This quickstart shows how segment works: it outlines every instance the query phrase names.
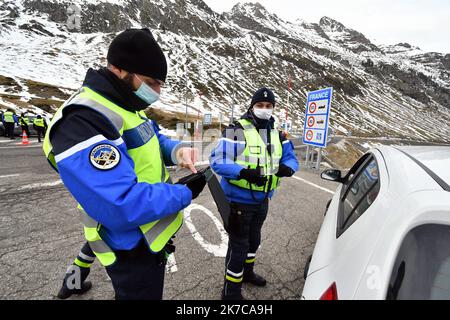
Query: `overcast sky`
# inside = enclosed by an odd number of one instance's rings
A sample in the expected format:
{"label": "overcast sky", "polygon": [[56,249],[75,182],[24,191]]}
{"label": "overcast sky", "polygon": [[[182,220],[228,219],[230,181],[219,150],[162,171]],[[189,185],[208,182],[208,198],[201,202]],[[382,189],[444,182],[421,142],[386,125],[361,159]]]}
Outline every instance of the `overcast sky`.
{"label": "overcast sky", "polygon": [[[450,53],[450,0],[308,0],[260,0],[255,2],[259,2],[269,11],[286,20],[293,21],[299,18],[307,22],[318,22],[322,16],[327,16],[336,20],[348,27],[359,31],[376,44],[395,44],[401,42],[406,42],[418,46],[425,51],[433,51],[445,53]],[[243,0],[204,0],[215,12],[229,11],[236,2],[252,2]]]}

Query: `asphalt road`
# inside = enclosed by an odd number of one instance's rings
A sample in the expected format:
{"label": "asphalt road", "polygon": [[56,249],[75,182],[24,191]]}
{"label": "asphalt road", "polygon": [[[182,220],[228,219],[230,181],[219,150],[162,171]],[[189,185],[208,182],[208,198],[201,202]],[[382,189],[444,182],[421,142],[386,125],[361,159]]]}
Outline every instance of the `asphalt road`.
{"label": "asphalt road", "polygon": [[[0,299],[54,299],[66,269],[76,256],[84,241],[80,216],[74,200],[48,164],[38,143],[32,137],[30,146],[19,146],[19,140],[11,142],[0,137]],[[336,188],[336,184],[321,180],[316,172],[301,170],[294,178],[284,179],[280,188],[270,204],[269,214],[262,232],[262,243],[257,255],[256,271],[268,279],[268,285],[262,289],[244,284],[243,293],[248,299],[299,299],[303,288],[303,269],[306,259],[312,253],[327,202]],[[221,226],[218,213],[209,191],[206,187],[204,192],[185,212],[185,222],[176,239],[177,250],[167,266],[164,299],[219,299],[223,283],[224,257],[226,252],[227,236]],[[89,277],[93,284],[92,290],[83,296],[76,296],[72,299],[113,299],[112,285],[103,268],[96,262]],[[171,171],[175,179],[189,173],[185,171],[177,172]]]}

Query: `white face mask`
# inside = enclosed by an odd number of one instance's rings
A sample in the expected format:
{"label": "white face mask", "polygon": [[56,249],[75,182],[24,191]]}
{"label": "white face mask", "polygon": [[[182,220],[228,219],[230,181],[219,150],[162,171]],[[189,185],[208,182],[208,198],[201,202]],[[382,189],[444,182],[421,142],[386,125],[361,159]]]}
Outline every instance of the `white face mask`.
{"label": "white face mask", "polygon": [[267,109],[265,109],[253,108],[253,111],[256,117],[263,120],[269,120],[272,116],[273,112],[273,108]]}

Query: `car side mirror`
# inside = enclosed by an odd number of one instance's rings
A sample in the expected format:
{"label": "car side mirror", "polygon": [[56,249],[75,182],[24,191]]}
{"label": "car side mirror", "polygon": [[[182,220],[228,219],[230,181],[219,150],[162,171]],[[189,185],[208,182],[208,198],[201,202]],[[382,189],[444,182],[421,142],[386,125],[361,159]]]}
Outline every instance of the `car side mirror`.
{"label": "car side mirror", "polygon": [[321,173],[321,178],[325,180],[337,182],[342,183],[344,182],[344,179],[340,170],[334,169],[328,169],[330,170],[326,170]]}

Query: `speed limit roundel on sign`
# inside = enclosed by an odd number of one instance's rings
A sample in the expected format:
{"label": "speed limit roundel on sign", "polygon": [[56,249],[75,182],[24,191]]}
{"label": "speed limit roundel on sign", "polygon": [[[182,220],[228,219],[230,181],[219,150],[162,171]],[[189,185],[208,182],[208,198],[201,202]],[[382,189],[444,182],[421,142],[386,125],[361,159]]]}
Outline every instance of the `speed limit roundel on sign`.
{"label": "speed limit roundel on sign", "polygon": [[311,141],[313,137],[313,131],[309,130],[310,131],[307,131],[306,135],[306,139],[309,141]]}
{"label": "speed limit roundel on sign", "polygon": [[314,113],[317,109],[317,104],[315,102],[311,102],[313,103],[310,103],[309,108],[309,113]]}
{"label": "speed limit roundel on sign", "polygon": [[309,116],[311,117],[308,117],[308,127],[313,127],[315,123],[315,118],[313,116]]}

